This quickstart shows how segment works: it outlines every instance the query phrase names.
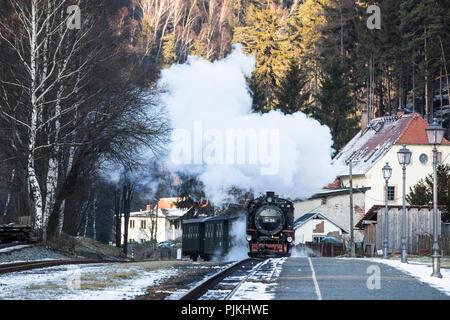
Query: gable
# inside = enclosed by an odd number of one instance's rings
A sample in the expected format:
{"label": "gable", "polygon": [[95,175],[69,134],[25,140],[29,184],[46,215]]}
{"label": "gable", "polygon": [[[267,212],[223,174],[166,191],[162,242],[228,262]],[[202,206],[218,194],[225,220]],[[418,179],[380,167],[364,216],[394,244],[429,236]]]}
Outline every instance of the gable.
{"label": "gable", "polygon": [[[414,116],[397,141],[398,144],[411,144],[428,145],[428,141],[425,130],[429,124],[422,117],[415,113]],[[450,145],[450,142],[444,138],[441,144]]]}

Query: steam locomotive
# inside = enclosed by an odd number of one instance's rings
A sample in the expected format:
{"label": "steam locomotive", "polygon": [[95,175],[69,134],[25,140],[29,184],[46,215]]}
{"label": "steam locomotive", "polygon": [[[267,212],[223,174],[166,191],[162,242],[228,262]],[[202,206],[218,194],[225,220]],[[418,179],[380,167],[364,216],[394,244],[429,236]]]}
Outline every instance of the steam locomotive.
{"label": "steam locomotive", "polygon": [[269,257],[290,256],[294,239],[293,220],[294,206],[292,202],[279,197],[273,192],[267,192],[267,194],[249,202],[247,209],[247,225],[246,236],[249,246],[248,256],[252,257],[260,257],[264,258]]}

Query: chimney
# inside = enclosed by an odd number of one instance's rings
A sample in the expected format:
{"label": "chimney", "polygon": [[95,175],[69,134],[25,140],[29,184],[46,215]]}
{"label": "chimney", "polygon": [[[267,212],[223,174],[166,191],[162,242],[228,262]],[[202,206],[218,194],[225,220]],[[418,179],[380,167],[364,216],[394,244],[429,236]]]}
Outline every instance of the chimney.
{"label": "chimney", "polygon": [[363,109],[361,111],[362,114],[361,119],[361,130],[363,134],[367,128],[369,120],[369,117],[367,108],[363,107]]}

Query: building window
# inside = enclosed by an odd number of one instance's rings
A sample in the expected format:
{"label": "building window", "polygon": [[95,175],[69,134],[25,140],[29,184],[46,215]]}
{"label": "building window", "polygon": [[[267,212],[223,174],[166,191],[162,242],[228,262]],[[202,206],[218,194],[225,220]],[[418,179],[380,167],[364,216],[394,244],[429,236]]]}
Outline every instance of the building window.
{"label": "building window", "polygon": [[442,152],[437,152],[437,162],[438,164],[442,164]]}
{"label": "building window", "polygon": [[313,243],[320,243],[324,237],[325,236],[314,236],[312,237]]}
{"label": "building window", "polygon": [[397,200],[395,198],[395,186],[388,186],[388,190],[387,195],[388,197],[388,201],[393,201]]}
{"label": "building window", "polygon": [[135,224],[134,220],[131,220],[130,219],[129,224],[130,229],[133,229],[135,225]]}
{"label": "building window", "polygon": [[145,220],[141,220],[141,229],[145,229],[146,227],[146,221]]}

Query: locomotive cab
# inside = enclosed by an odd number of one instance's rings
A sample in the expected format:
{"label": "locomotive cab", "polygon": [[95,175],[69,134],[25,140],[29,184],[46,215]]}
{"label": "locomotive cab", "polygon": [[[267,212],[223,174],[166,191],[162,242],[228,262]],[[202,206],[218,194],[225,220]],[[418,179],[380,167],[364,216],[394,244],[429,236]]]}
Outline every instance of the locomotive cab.
{"label": "locomotive cab", "polygon": [[294,238],[293,221],[293,202],[277,197],[274,192],[267,192],[265,196],[260,197],[249,203],[247,210],[247,233],[246,237],[249,245],[249,251],[248,255],[252,257],[290,256]]}

